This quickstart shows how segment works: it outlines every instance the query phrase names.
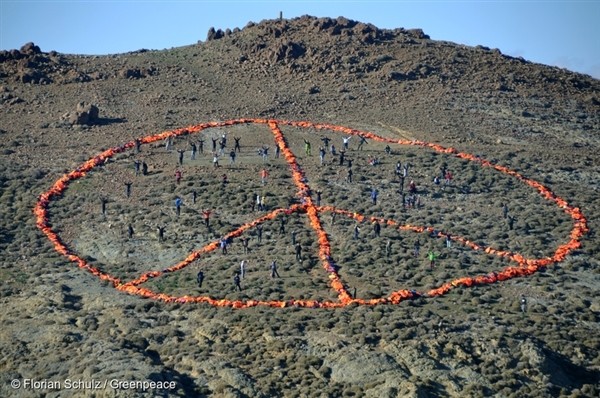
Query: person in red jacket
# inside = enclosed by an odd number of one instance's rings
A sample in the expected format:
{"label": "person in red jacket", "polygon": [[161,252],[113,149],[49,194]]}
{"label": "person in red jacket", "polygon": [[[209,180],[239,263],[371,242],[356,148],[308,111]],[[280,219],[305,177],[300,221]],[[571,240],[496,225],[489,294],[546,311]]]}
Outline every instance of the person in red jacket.
{"label": "person in red jacket", "polygon": [[262,169],[260,173],[261,181],[263,185],[265,184],[267,179],[269,175],[269,173],[266,169]]}
{"label": "person in red jacket", "polygon": [[202,213],[205,222],[205,226],[208,228],[209,228],[210,218],[211,213],[213,213],[210,210],[206,209],[207,210],[203,210]]}

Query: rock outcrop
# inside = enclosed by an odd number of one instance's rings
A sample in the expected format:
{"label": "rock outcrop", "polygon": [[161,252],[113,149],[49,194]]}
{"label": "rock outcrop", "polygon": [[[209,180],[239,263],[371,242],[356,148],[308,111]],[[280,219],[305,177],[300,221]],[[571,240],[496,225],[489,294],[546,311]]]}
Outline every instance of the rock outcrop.
{"label": "rock outcrop", "polygon": [[99,119],[99,108],[95,105],[84,102],[78,102],[75,112],[70,112],[66,113],[62,116],[62,120],[67,122],[73,125],[93,125],[98,123]]}

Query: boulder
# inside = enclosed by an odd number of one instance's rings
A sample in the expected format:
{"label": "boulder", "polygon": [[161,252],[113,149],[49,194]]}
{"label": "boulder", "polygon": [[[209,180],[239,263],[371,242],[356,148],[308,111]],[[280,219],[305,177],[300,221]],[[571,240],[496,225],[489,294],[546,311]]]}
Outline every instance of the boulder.
{"label": "boulder", "polygon": [[119,76],[123,78],[130,79],[138,79],[143,77],[142,71],[138,68],[126,68],[119,71]]}
{"label": "boulder", "polygon": [[214,27],[210,27],[207,34],[207,41],[217,40],[222,38],[226,35],[224,33],[221,29],[215,30],[215,28]]}
{"label": "boulder", "polygon": [[380,32],[373,24],[358,23],[353,27],[352,32],[357,36],[358,36],[363,43],[370,44],[374,43]]}
{"label": "boulder", "polygon": [[43,73],[38,70],[29,68],[22,68],[17,71],[15,78],[17,82],[26,83],[42,84],[49,83],[49,79]]}
{"label": "boulder", "polygon": [[4,50],[0,51],[0,62],[2,62],[14,60],[18,60],[24,57],[24,56],[19,50],[13,49],[11,50]]}
{"label": "boulder", "polygon": [[24,57],[22,53],[18,50],[14,49],[10,50],[9,51],[9,52],[11,59],[17,60],[22,58]]}
{"label": "boulder", "polygon": [[92,104],[89,104],[85,102],[81,102],[77,104],[75,112],[69,112],[63,115],[62,119],[67,121],[73,125],[93,125],[99,121],[99,110],[97,106]]}
{"label": "boulder", "polygon": [[326,30],[335,25],[335,21],[330,18],[326,17],[324,18],[320,18],[314,21],[313,24],[317,31],[322,31]]}
{"label": "boulder", "polygon": [[269,56],[269,58],[273,64],[274,63],[283,61],[284,62],[299,58],[301,56],[307,51],[301,44],[289,41],[290,42],[281,42],[275,45],[271,50]]}
{"label": "boulder", "polygon": [[41,52],[40,48],[32,42],[27,43],[21,47],[20,52],[23,54],[27,55],[31,55],[40,54]]}
{"label": "boulder", "polygon": [[419,39],[430,39],[430,36],[424,33],[422,29],[409,29],[405,31],[413,37]]}

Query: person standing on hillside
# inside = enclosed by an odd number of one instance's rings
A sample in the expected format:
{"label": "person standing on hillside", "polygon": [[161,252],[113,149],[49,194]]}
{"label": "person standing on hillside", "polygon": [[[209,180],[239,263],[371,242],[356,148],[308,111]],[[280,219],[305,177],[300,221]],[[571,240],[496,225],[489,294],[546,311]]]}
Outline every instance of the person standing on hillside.
{"label": "person standing on hillside", "polygon": [[302,262],[302,255],[301,257],[302,247],[301,245],[298,241],[295,246],[295,252],[296,260],[300,262]]}
{"label": "person standing on hillside", "polygon": [[318,190],[316,192],[316,205],[319,206],[321,205],[322,191]]}
{"label": "person standing on hillside", "polygon": [[280,221],[280,223],[279,234],[281,235],[285,234],[285,226],[287,221],[283,216]]}
{"label": "person standing on hillside", "polygon": [[352,183],[352,179],[353,173],[352,169],[349,168],[347,171],[347,181],[350,183]]}
{"label": "person standing on hillside", "polygon": [[157,234],[159,242],[164,242],[164,237],[165,227],[163,226],[157,226]]}
{"label": "person standing on hillside", "polygon": [[308,156],[312,155],[311,154],[311,144],[308,140],[304,139],[305,147],[305,154]]}
{"label": "person standing on hillside", "polygon": [[239,290],[237,291],[242,291],[241,282],[239,274],[236,272],[233,279],[235,289]]}
{"label": "person standing on hillside", "polygon": [[251,240],[247,237],[245,237],[241,239],[241,242],[243,246],[243,250],[244,254],[248,254],[248,250],[249,240]]}
{"label": "person standing on hillside", "polygon": [[277,269],[277,265],[275,260],[271,263],[270,268],[270,274],[271,278],[275,278],[275,277],[279,278],[280,276]]}
{"label": "person standing on hillside", "polygon": [[268,152],[270,148],[266,146],[263,145],[259,150],[259,155],[262,157],[263,163],[267,163],[268,161]]}
{"label": "person standing on hillside", "polygon": [[453,174],[448,170],[445,175],[445,186],[447,186],[451,185],[451,182],[453,178]]}
{"label": "person standing on hillside", "polygon": [[133,227],[130,223],[128,226],[128,237],[131,241],[132,237],[133,239],[134,231]]}
{"label": "person standing on hillside", "polygon": [[401,162],[399,160],[396,164],[395,169],[395,174],[399,179],[402,174]]}
{"label": "person standing on hillside", "polygon": [[[262,211],[261,206],[261,198],[260,194],[256,194],[255,197],[255,201],[256,207],[258,211]],[[254,210],[254,205],[253,208]]]}
{"label": "person standing on hillside", "polygon": [[386,253],[386,257],[388,257],[388,259],[391,255],[391,240],[388,239],[385,249]]}
{"label": "person standing on hillside", "polygon": [[509,230],[513,230],[515,218],[514,216],[508,216],[508,222]]}
{"label": "person standing on hillside", "polygon": [[176,197],[175,201],[174,201],[176,209],[176,215],[179,216],[180,214],[181,206],[183,202],[183,201],[180,197]]}
{"label": "person standing on hillside", "polygon": [[207,209],[206,209],[202,211],[202,213],[204,220],[206,228],[210,228],[210,220],[211,210]]}
{"label": "person standing on hillside", "polygon": [[340,150],[339,153],[339,166],[343,166],[344,162],[345,154],[346,151],[344,150]]}
{"label": "person standing on hillside", "polygon": [[109,201],[105,198],[103,197],[100,199],[101,203],[101,214],[104,216],[106,216],[106,206],[108,202]]}
{"label": "person standing on hillside", "polygon": [[357,223],[354,227],[353,234],[353,239],[356,240],[360,237],[359,236],[360,229]]}
{"label": "person standing on hillside", "polygon": [[135,151],[136,153],[140,153],[141,151],[141,140],[138,138],[137,137],[134,141],[135,147]]}
{"label": "person standing on hillside", "polygon": [[319,147],[319,153],[320,161],[320,165],[323,165],[324,161],[324,156],[325,158],[326,151],[324,147]]}
{"label": "person standing on hillside", "polygon": [[358,150],[362,150],[363,144],[368,144],[368,143],[365,137],[361,135],[360,138],[360,140],[358,146]]}
{"label": "person standing on hillside", "polygon": [[261,243],[262,241],[262,235],[263,229],[262,224],[261,224],[257,226],[257,237],[258,243]]}
{"label": "person standing on hillside", "polygon": [[506,203],[502,204],[502,210],[503,218],[507,219],[508,217],[508,211],[509,211],[508,207]]}
{"label": "person standing on hillside", "polygon": [[166,136],[164,143],[165,141],[165,150],[170,151],[172,148],[173,142],[173,138],[172,136],[168,136],[167,138]]}
{"label": "person standing on hillside", "polygon": [[240,141],[241,137],[235,137],[234,135],[234,142],[235,142],[234,146],[234,150],[238,152],[242,152],[241,151]]}
{"label": "person standing on hillside", "polygon": [[220,167],[218,162],[219,156],[216,151],[213,151],[213,167],[216,168]]}
{"label": "person standing on hillside", "polygon": [[413,197],[413,195],[409,195],[406,199],[406,204],[408,208],[412,208],[413,204],[414,195]]}
{"label": "person standing on hillside", "polygon": [[197,274],[197,279],[198,287],[201,288],[203,283],[204,278],[204,274],[203,271],[199,270]]}
{"label": "person standing on hillside", "polygon": [[247,261],[245,259],[241,261],[240,266],[240,275],[242,279],[245,277]]}
{"label": "person standing on hillside", "polygon": [[324,147],[327,148],[329,146],[329,142],[332,140],[328,137],[325,136],[321,137],[321,141],[324,143]]}
{"label": "person standing on hillside", "polygon": [[197,147],[195,143],[194,142],[190,142],[191,148],[191,160],[195,160],[197,149]]}
{"label": "person standing on hillside", "polygon": [[229,155],[230,157],[230,165],[233,165],[235,162],[236,157],[236,153],[235,150],[231,150]]}
{"label": "person standing on hillside", "polygon": [[351,136],[347,136],[349,137],[343,137],[343,147],[346,152],[349,148],[349,141],[351,138]]}
{"label": "person standing on hillside", "polygon": [[140,170],[141,162],[139,160],[135,160],[134,163],[135,176],[138,176],[140,172]]}
{"label": "person standing on hillside", "polygon": [[147,174],[148,176],[148,166],[146,162],[144,161],[142,161],[142,175],[146,176]]}
{"label": "person standing on hillside", "polygon": [[176,170],[176,171],[174,175],[176,180],[176,184],[179,184],[182,178],[182,172],[180,170]]}
{"label": "person standing on hillside", "polygon": [[416,185],[414,181],[415,180],[411,180],[409,184],[409,193],[414,194],[416,194],[417,188],[416,190]]}
{"label": "person standing on hillside", "polygon": [[430,270],[432,270],[433,269],[435,265],[435,261],[438,256],[438,254],[433,252],[433,250],[430,250],[427,255],[428,260],[429,258],[430,266]]}
{"label": "person standing on hillside", "polygon": [[373,187],[371,191],[371,192],[370,196],[373,204],[376,205],[377,203],[378,192],[376,188]]}
{"label": "person standing on hillside", "polygon": [[216,153],[217,149],[217,144],[219,140],[218,138],[211,138],[212,144],[212,152],[215,153]]}
{"label": "person standing on hillside", "polygon": [[222,237],[219,242],[220,247],[222,251],[222,254],[225,255],[227,254],[227,239],[223,237]]}
{"label": "person standing on hillside", "polygon": [[266,211],[267,210],[266,203],[266,196],[263,194],[260,199],[260,207],[262,211]]}
{"label": "person standing on hillside", "polygon": [[380,237],[381,227],[381,226],[378,221],[374,221],[373,224],[373,228],[374,234],[376,237]]}
{"label": "person standing on hillside", "polygon": [[128,197],[129,198],[131,194],[131,190],[132,182],[125,182],[124,184],[126,188],[126,197]]}
{"label": "person standing on hillside", "polygon": [[178,161],[179,165],[183,165],[183,162],[185,150],[177,149],[178,155]]}
{"label": "person standing on hillside", "polygon": [[268,177],[269,176],[269,172],[264,168],[263,168],[260,173],[261,181],[262,184],[265,185]]}
{"label": "person standing on hillside", "polygon": [[420,252],[420,247],[421,245],[419,240],[417,239],[414,244],[414,251],[413,253],[415,257],[418,257]]}
{"label": "person standing on hillside", "polygon": [[198,142],[198,147],[201,154],[203,154],[204,143],[205,141],[201,139],[199,139]]}

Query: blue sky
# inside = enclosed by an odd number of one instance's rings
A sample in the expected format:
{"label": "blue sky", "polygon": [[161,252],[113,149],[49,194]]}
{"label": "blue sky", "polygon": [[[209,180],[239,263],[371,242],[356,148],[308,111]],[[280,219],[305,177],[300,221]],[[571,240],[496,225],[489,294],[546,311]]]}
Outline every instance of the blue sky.
{"label": "blue sky", "polygon": [[245,26],[247,22],[276,18],[282,10],[285,18],[307,15],[335,17],[342,16],[376,25],[381,28],[420,28],[433,39],[450,41],[468,45],[481,45],[500,49],[503,53],[514,56],[521,56],[530,61],[562,67],[600,78],[600,0],[524,1],[501,0],[493,1],[397,1],[351,1],[306,1],[289,0],[242,1],[176,0],[172,1],[130,0],[0,0],[0,49],[20,48],[25,42],[33,41],[44,51],[55,50],[62,53],[79,54],[112,54],[142,49],[162,49],[192,44],[205,39],[207,30],[212,26],[224,29]]}

